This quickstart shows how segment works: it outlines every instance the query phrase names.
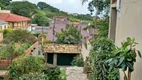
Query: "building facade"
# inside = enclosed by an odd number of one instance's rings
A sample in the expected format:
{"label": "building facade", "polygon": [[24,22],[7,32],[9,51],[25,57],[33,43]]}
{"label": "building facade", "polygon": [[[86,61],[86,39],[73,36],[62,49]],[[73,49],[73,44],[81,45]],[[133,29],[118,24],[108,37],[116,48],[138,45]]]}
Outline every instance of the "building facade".
{"label": "building facade", "polygon": [[0,30],[3,30],[8,28],[8,22],[6,22],[2,20],[0,20]]}
{"label": "building facade", "polygon": [[0,20],[2,20],[8,22],[8,27],[14,29],[24,29],[30,26],[31,24],[31,19],[26,17],[14,14],[10,13],[10,11],[4,10],[0,10]]}
{"label": "building facade", "polygon": [[[131,37],[136,39],[136,42],[139,44],[135,47],[142,52],[142,34],[141,36],[142,28],[142,0],[112,0],[111,3],[111,9],[110,14],[111,12],[110,20],[109,37],[114,40],[116,45],[119,46],[120,46],[122,41],[125,40],[126,40],[127,37]],[[142,59],[138,57],[137,56],[137,60],[134,67],[134,72],[132,74],[132,80],[142,80],[142,75],[141,77],[142,71]],[[121,75],[121,80],[123,80],[123,72]]]}

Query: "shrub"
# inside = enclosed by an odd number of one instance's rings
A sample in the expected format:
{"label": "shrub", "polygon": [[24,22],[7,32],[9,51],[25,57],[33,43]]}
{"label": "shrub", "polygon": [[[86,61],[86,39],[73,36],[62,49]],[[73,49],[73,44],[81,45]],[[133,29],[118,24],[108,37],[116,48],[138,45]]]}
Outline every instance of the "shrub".
{"label": "shrub", "polygon": [[42,61],[44,60],[38,57],[30,56],[22,56],[18,58],[13,61],[9,68],[9,72],[10,78],[14,80],[17,79],[25,74],[36,73],[40,72],[39,73],[42,71],[44,62]]}
{"label": "shrub", "polygon": [[71,64],[73,65],[71,66],[75,66],[82,67],[84,66],[83,56],[81,55],[74,57],[74,59]]}
{"label": "shrub", "polygon": [[11,32],[7,34],[6,33],[5,39],[4,37],[5,42],[9,43],[9,42],[13,41],[17,43],[20,43],[18,42],[23,43],[24,43],[28,41],[29,42],[35,43],[36,41],[36,37],[32,34],[26,30],[22,30],[18,29],[20,30],[14,30]]}
{"label": "shrub", "polygon": [[19,77],[19,80],[49,80],[47,76],[43,73],[31,73],[27,74],[22,75],[24,76]]}
{"label": "shrub", "polygon": [[44,71],[43,69],[44,74],[48,76],[49,80],[61,80],[60,77],[61,72],[59,67],[52,66],[46,65],[45,66]]}

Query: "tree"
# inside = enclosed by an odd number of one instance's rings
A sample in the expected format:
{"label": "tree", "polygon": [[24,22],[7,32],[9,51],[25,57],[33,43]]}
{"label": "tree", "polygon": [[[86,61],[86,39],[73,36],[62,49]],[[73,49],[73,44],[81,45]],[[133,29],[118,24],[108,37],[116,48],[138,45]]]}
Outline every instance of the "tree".
{"label": "tree", "polygon": [[34,13],[36,12],[37,6],[36,5],[31,3],[27,1],[15,1],[17,2],[13,2],[9,4],[8,9],[10,9],[12,13],[24,16],[31,18]]}
{"label": "tree", "polygon": [[40,7],[38,8],[43,9],[48,8],[48,5],[44,2],[38,2],[37,7]]}
{"label": "tree", "polygon": [[67,30],[62,30],[62,32],[58,33],[57,32],[57,36],[56,34],[57,38],[56,42],[59,44],[77,44],[81,43],[82,36],[81,35],[81,34],[77,28],[73,26],[71,26],[66,29]]}
{"label": "tree", "polygon": [[5,39],[4,37],[5,42],[10,43],[8,42],[14,41],[16,43],[20,42],[21,43],[30,42],[35,43],[36,41],[36,37],[32,34],[26,30],[22,30],[18,29],[20,30],[14,30],[6,35]]}
{"label": "tree", "polygon": [[9,5],[10,1],[13,1],[11,0],[0,0],[0,3],[4,5],[5,6]]}
{"label": "tree", "polygon": [[36,14],[34,18],[33,19],[33,23],[39,24],[37,25],[39,26],[49,26],[49,22],[47,17],[43,15],[39,14]]}
{"label": "tree", "polygon": [[[110,3],[110,0],[91,0],[88,5],[88,8],[90,12],[93,12],[95,7],[96,11],[96,17],[98,14],[99,13],[103,11],[105,11],[106,13],[104,14],[108,16]],[[82,3],[84,3],[88,1],[89,0],[82,0]],[[104,13],[105,12],[103,12],[103,13]]]}
{"label": "tree", "polygon": [[25,74],[36,73],[41,73],[41,72],[43,68],[44,63],[42,58],[31,56],[22,56],[14,60],[10,66],[9,71],[10,78],[13,80],[19,80],[19,78]]}

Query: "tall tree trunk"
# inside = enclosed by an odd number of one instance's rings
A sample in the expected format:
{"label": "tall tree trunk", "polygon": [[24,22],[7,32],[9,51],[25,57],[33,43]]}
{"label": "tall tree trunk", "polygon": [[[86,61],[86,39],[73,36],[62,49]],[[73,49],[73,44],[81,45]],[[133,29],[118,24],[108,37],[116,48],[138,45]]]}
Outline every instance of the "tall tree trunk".
{"label": "tall tree trunk", "polygon": [[131,73],[130,69],[128,69],[128,80],[131,80],[131,75],[132,71]]}

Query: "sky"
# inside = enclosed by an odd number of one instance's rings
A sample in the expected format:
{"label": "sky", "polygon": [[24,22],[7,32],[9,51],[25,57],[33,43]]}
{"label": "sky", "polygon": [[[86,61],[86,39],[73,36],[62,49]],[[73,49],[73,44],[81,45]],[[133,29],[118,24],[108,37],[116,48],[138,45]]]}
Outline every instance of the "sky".
{"label": "sky", "polygon": [[[44,2],[45,2],[51,5],[52,6],[53,6],[63,11],[70,13],[74,13],[85,14],[89,14],[87,13],[91,14],[90,13],[87,8],[88,7],[87,3],[83,5],[82,4],[82,0],[25,0],[33,3],[37,3],[36,4],[41,1]],[[22,0],[11,0],[14,1],[24,1]]]}

